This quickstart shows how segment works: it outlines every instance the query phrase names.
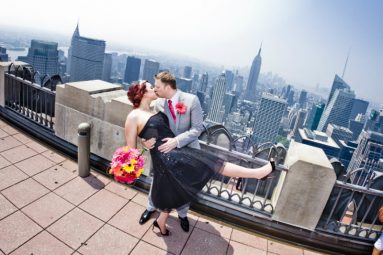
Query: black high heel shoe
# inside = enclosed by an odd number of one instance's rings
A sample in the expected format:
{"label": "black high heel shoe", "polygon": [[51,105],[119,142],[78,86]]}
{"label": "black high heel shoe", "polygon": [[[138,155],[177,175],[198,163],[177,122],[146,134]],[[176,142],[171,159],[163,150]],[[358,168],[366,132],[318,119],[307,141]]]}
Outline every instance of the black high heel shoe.
{"label": "black high heel shoe", "polygon": [[155,226],[157,228],[158,228],[160,232],[161,235],[164,236],[169,236],[170,234],[169,230],[167,228],[165,233],[162,233],[161,229],[156,219],[153,223],[152,228],[153,231]]}
{"label": "black high heel shoe", "polygon": [[268,162],[271,164],[272,170],[269,174],[259,180],[265,180],[271,178],[273,178],[275,175],[275,159],[273,159]]}

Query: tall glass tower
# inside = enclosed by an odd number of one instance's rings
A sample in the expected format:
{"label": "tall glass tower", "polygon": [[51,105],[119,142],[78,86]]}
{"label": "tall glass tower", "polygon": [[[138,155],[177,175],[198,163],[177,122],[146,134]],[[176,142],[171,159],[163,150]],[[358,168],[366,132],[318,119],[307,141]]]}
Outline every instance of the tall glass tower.
{"label": "tall glass tower", "polygon": [[328,124],[332,123],[343,127],[348,127],[349,119],[353,104],[353,100],[355,96],[354,92],[348,89],[337,89],[326,107],[321,117],[317,130],[324,132],[326,131]]}
{"label": "tall glass tower", "polygon": [[252,64],[248,80],[246,92],[245,99],[249,101],[255,101],[256,95],[256,86],[258,79],[261,67],[262,59],[260,53],[261,55],[262,44],[257,55],[254,59],[252,63]]}
{"label": "tall glass tower", "polygon": [[213,94],[211,104],[208,115],[206,121],[209,122],[220,124],[222,123],[225,110],[225,107],[223,103],[225,95],[226,89],[226,81],[225,74],[223,73],[217,78],[215,86],[213,90]]}
{"label": "tall glass tower", "polygon": [[70,75],[70,81],[79,81],[100,79],[102,78],[104,61],[105,47],[106,46],[105,41],[88,38],[80,36],[78,24],[73,34],[70,47],[68,51],[68,68]]}
{"label": "tall glass tower", "polygon": [[58,68],[59,64],[58,59],[59,58],[58,53],[58,43],[54,42],[50,42],[38,40],[32,40],[31,45],[28,51],[28,55],[21,60],[31,64],[34,68],[34,70],[40,73],[41,77],[47,74],[51,76],[59,73]]}
{"label": "tall glass tower", "polygon": [[317,128],[321,117],[324,109],[325,108],[325,104],[323,103],[318,103],[320,104],[313,105],[306,119],[305,125],[308,129],[312,130],[316,130]]}
{"label": "tall glass tower", "polygon": [[354,120],[358,114],[360,114],[365,115],[369,104],[369,102],[361,99],[354,99],[353,104],[353,105],[350,116],[350,120]]}
{"label": "tall glass tower", "polygon": [[154,84],[154,75],[156,75],[159,71],[160,63],[153,60],[151,60],[145,59],[142,79],[145,80],[149,81],[152,84]]}
{"label": "tall glass tower", "polygon": [[202,73],[201,79],[200,86],[199,90],[205,93],[207,89],[208,83],[208,74],[206,71],[203,75]]}
{"label": "tall glass tower", "polygon": [[336,74],[334,78],[334,80],[332,86],[327,103],[326,107],[330,102],[334,94],[337,89],[346,89],[350,90],[351,89],[349,85],[340,77]]}
{"label": "tall glass tower", "polygon": [[256,116],[254,125],[252,139],[257,143],[274,142],[278,134],[279,127],[285,110],[287,106],[286,100],[273,95],[268,93],[263,93],[260,104],[258,112]]}
{"label": "tall glass tower", "polygon": [[131,83],[139,80],[139,76],[141,63],[141,59],[132,56],[128,56],[126,66],[125,73],[124,82],[129,83]]}

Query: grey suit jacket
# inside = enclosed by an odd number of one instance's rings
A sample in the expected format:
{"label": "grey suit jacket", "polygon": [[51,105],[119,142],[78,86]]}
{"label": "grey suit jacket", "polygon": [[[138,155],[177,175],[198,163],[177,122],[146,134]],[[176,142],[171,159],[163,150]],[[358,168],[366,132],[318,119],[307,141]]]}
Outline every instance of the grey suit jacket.
{"label": "grey suit jacket", "polygon": [[194,148],[200,148],[198,138],[204,129],[203,124],[203,120],[202,109],[198,97],[192,94],[180,91],[179,102],[180,103],[182,102],[187,108],[185,113],[181,114],[176,112],[176,122],[175,124],[172,117],[168,106],[167,99],[162,98],[156,100],[154,108],[156,112],[160,111],[164,112],[167,116],[169,120],[169,124],[171,129],[176,136],[178,140],[178,148],[182,147],[187,146]]}

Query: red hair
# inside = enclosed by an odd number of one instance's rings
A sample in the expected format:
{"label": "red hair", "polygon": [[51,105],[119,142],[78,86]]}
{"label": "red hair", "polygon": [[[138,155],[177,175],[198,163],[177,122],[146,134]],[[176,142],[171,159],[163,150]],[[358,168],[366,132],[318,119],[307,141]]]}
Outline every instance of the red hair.
{"label": "red hair", "polygon": [[136,84],[132,84],[128,89],[127,95],[129,100],[132,102],[134,108],[138,108],[142,99],[142,98],[146,91],[146,83],[141,84],[137,83]]}

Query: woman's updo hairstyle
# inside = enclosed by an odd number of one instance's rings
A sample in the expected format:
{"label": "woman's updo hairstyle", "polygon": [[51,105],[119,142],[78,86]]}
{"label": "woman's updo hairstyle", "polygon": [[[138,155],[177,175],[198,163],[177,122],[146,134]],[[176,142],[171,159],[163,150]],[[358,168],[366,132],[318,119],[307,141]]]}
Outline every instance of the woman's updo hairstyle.
{"label": "woman's updo hairstyle", "polygon": [[133,84],[130,86],[129,86],[127,94],[128,98],[132,103],[133,104],[133,108],[138,108],[142,99],[142,98],[146,91],[146,82],[141,83],[143,84],[137,83]]}

